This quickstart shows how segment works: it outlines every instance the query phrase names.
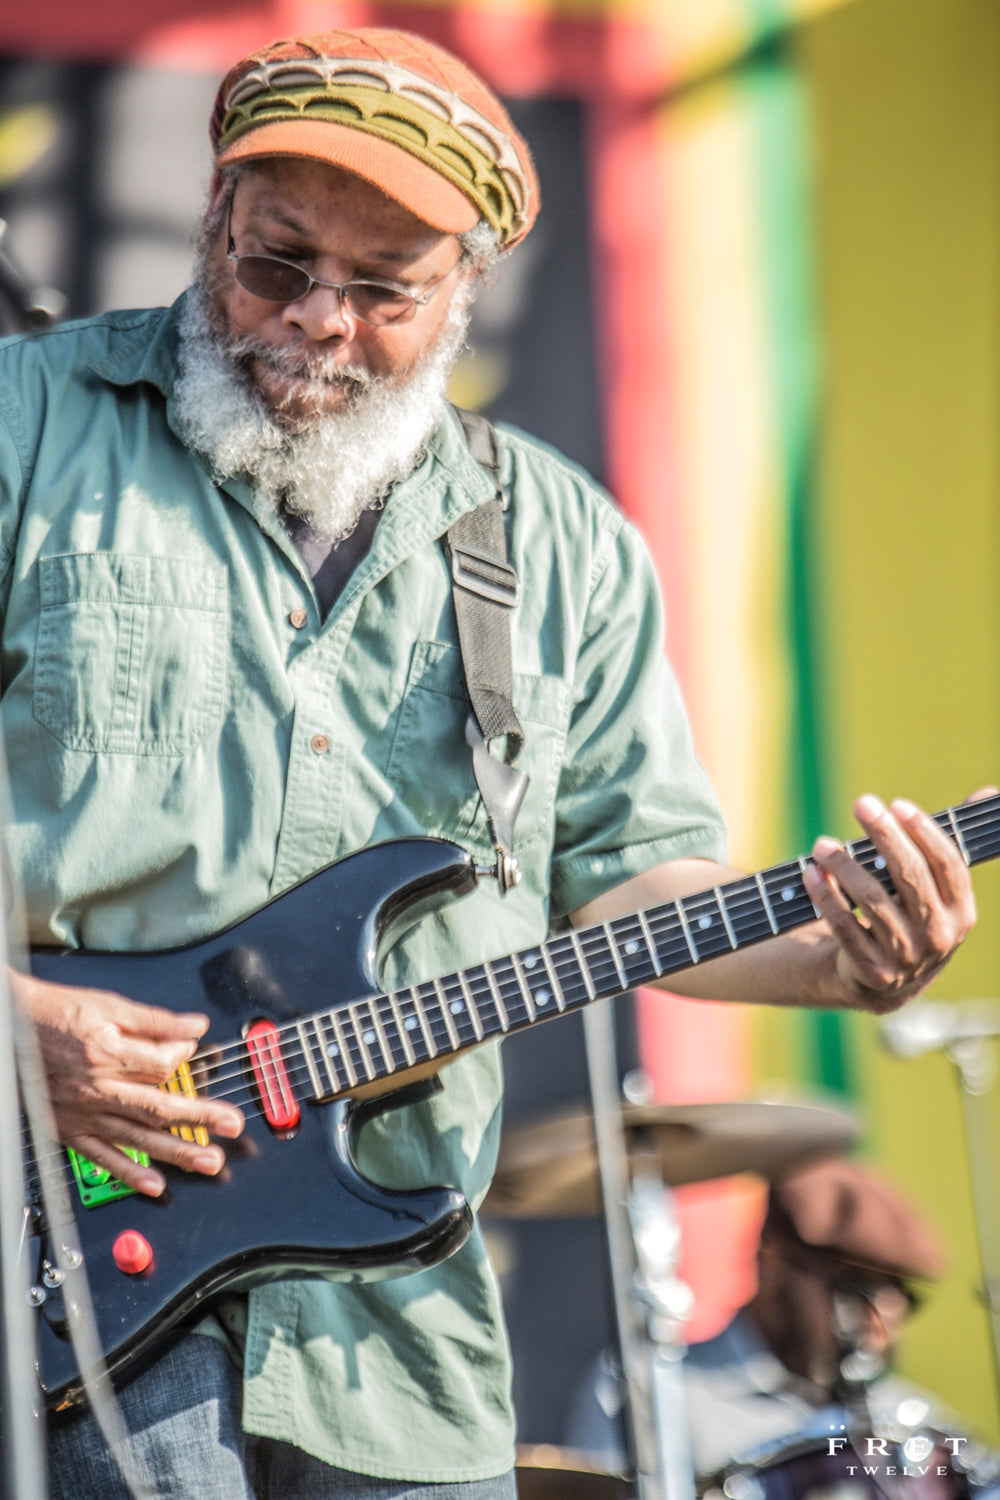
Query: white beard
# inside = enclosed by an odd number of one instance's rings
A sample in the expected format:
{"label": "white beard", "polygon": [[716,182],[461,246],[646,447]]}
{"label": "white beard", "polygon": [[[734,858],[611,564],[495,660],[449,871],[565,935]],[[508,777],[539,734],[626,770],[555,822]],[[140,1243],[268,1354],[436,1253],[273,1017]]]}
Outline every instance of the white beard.
{"label": "white beard", "polygon": [[[221,317],[213,309],[210,272],[202,262],[187,296],[180,324],[179,373],[173,395],[175,415],[182,438],[210,461],[216,481],[242,474],[250,479],[258,497],[277,513],[284,506],[333,542],[351,534],[364,510],[382,504],[392,486],[413,470],[444,411],[446,382],[467,333],[472,293],[470,284],[458,285],[446,322],[435,343],[403,377],[379,378],[357,367],[336,368],[324,353],[274,348],[252,337],[235,338],[220,327]],[[297,397],[308,400],[310,385],[316,396],[316,414],[291,425],[274,416],[256,387],[247,366],[256,358],[297,377]],[[323,407],[332,380],[347,386],[348,397],[332,411]]]}

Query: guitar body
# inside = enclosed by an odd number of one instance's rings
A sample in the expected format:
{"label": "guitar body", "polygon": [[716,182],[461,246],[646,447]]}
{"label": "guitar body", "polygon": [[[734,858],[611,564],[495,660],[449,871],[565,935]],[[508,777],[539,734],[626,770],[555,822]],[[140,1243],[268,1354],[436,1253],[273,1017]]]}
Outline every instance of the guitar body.
{"label": "guitar body", "polygon": [[[206,1310],[221,1293],[268,1279],[299,1277],[368,1280],[400,1275],[439,1262],[461,1245],[471,1226],[471,1211],[459,1192],[442,1188],[400,1193],[383,1190],[362,1177],[352,1160],[352,1138],[365,1113],[409,1101],[446,1060],[464,1050],[813,922],[818,914],[803,880],[805,857],[646,910],[552,936],[518,951],[385,995],[378,994],[377,953],[421,913],[474,888],[478,874],[467,853],[445,840],[418,839],[378,845],[331,865],[243,921],[204,942],[156,954],[36,953],[31,965],[40,978],[109,990],[178,1011],[206,1011],[212,1027],[187,1073],[180,1069],[170,1086],[235,1099],[248,1116],[245,1134],[227,1147],[227,1167],[218,1179],[168,1170],[168,1191],[159,1199],[116,1195],[115,1184],[100,1187],[101,1201],[47,1227],[29,1171],[26,1225],[33,1299],[39,1307],[39,1377],[51,1405],[71,1406],[83,1399],[82,1381],[66,1328],[65,1304],[76,1298],[72,1263],[79,1248],[94,1302],[97,1341],[112,1379],[126,1379],[172,1330]],[[1000,795],[936,813],[935,821],[970,866],[1000,856]],[[846,852],[891,892],[892,874],[870,839],[846,844]],[[131,1253],[137,1244],[150,1263],[139,1267]]]}
{"label": "guitar body", "polygon": [[[439,1262],[462,1244],[471,1228],[471,1212],[460,1192],[442,1188],[408,1192],[387,1192],[362,1177],[352,1161],[352,1136],[365,1113],[392,1106],[393,1096],[360,1104],[347,1097],[316,1105],[300,1094],[300,1115],[292,1133],[268,1123],[266,1111],[250,1111],[241,1140],[225,1144],[228,1165],[217,1179],[165,1168],[169,1188],[159,1200],[131,1194],[85,1208],[72,1182],[69,1188],[104,1361],[113,1380],[126,1380],[153,1354],[170,1331],[204,1313],[221,1294],[269,1279],[313,1277],[350,1281],[398,1276]],[[424,910],[471,889],[477,878],[467,853],[443,840],[414,839],[377,846],[329,866],[245,920],[204,942],[155,954],[39,950],[31,956],[34,974],[61,983],[106,989],[178,1011],[205,1011],[212,1019],[203,1051],[235,1041],[262,1018],[281,1026],[312,1010],[362,998],[376,991],[377,951]],[[48,1404],[61,1409],[83,1399],[82,1383],[66,1323],[66,1301],[74,1294],[72,1269],[61,1287],[50,1288],[39,1310],[38,1370]],[[31,1284],[45,1287],[45,1264],[58,1265],[49,1228],[35,1200],[29,1232]],[[113,1251],[129,1231],[137,1232],[152,1250],[152,1263],[140,1273],[120,1270]],[[239,1084],[256,1091],[248,1056],[239,1064]]]}

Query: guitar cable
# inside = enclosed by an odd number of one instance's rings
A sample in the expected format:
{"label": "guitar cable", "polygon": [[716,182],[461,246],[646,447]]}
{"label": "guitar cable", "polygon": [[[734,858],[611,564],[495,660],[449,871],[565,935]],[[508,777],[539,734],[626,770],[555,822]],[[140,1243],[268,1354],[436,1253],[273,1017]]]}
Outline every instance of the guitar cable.
{"label": "guitar cable", "polygon": [[[156,1494],[137,1471],[126,1446],[126,1426],[99,1347],[86,1268],[62,1165],[65,1155],[57,1140],[41,1054],[30,1018],[13,1003],[6,977],[6,964],[27,972],[24,909],[10,877],[5,848],[0,840],[0,889],[5,899],[6,923],[0,921],[0,1267],[4,1358],[2,1400],[3,1500],[46,1500],[43,1401],[31,1399],[36,1388],[30,1308],[47,1289],[31,1285],[28,1252],[31,1210],[28,1206],[18,1102],[24,1115],[38,1179],[41,1211],[55,1263],[42,1267],[42,1281],[61,1294],[69,1333],[90,1410],[134,1500],[157,1500]],[[0,787],[6,784],[0,764]]]}

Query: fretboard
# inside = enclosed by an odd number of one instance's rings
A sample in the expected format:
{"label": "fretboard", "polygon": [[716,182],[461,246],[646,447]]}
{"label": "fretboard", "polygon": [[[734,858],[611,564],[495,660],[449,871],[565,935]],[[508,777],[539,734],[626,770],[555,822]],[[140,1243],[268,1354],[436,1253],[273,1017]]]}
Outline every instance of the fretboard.
{"label": "fretboard", "polygon": [[[396,992],[369,997],[305,1018],[283,1032],[285,1051],[299,1043],[315,1100],[331,1098],[469,1048],[485,1040],[521,1030],[549,1018],[622,993],[814,921],[817,913],[802,880],[808,860],[803,857],[691,896],[602,924],[558,934],[528,949]],[[1000,856],[1000,797],[943,810],[934,820],[971,866]],[[849,855],[891,891],[892,883],[884,861],[868,839],[846,844]]]}

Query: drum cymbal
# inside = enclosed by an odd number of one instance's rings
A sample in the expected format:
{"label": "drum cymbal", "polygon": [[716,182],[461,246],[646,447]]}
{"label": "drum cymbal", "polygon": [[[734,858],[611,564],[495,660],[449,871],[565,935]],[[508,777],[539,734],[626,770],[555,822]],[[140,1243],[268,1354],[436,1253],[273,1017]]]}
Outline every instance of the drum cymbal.
{"label": "drum cymbal", "polygon": [[[629,1161],[653,1156],[666,1184],[673,1187],[750,1172],[772,1179],[811,1159],[842,1153],[858,1140],[858,1127],[848,1114],[825,1107],[764,1101],[731,1101],[677,1106],[623,1104],[623,1120]],[[484,1210],[503,1217],[552,1217],[590,1215],[601,1213],[599,1172],[592,1115],[585,1109],[550,1114],[507,1132],[502,1140],[497,1171]]]}
{"label": "drum cymbal", "polygon": [[517,1455],[516,1475],[519,1500],[617,1500],[627,1492],[623,1478],[594,1468],[585,1454],[545,1444],[519,1447]]}

